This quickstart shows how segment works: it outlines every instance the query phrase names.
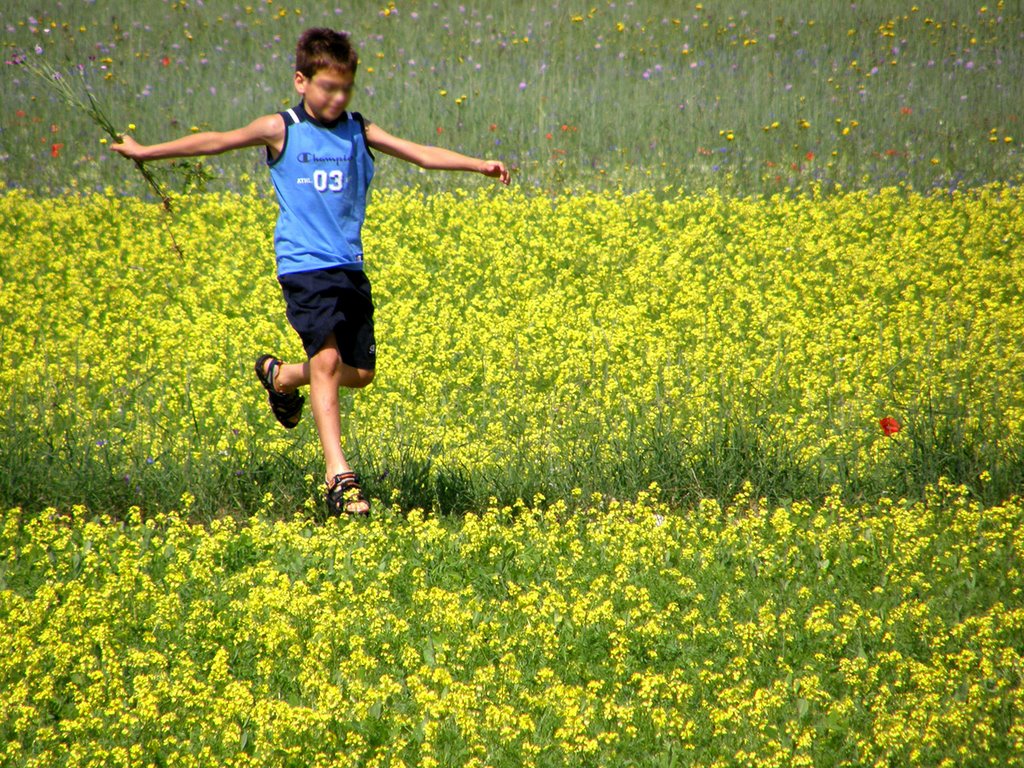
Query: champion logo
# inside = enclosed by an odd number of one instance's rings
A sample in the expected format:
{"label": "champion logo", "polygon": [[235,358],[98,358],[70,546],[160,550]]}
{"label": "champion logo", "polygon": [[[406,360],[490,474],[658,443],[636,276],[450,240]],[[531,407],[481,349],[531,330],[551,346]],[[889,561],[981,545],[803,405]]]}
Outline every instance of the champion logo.
{"label": "champion logo", "polygon": [[308,152],[302,152],[297,155],[298,162],[303,163],[333,163],[338,164],[347,163],[351,159],[347,156],[323,156]]}

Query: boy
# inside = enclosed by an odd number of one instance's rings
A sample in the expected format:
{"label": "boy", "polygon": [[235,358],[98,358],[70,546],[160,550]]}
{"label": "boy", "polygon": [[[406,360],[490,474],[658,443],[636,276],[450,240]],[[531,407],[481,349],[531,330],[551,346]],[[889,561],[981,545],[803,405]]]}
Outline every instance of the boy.
{"label": "boy", "polygon": [[308,360],[287,365],[269,354],[258,358],[254,371],[267,392],[272,411],[284,428],[293,428],[300,420],[304,399],[296,390],[301,386],[310,386],[311,408],[325,458],[328,514],[369,515],[370,506],[340,444],[339,388],[363,388],[372,381],[376,367],[371,287],[364,273],[360,233],[373,166],[371,148],[428,169],[475,171],[509,184],[509,172],[501,161],[476,159],[441,148],[421,145],[395,137],[356,113],[347,112],[359,59],[346,34],[316,27],[305,31],[298,41],[293,85],[302,98],[300,104],[285,112],[260,117],[244,127],[224,132],[204,132],[145,147],[128,136],[110,149],[132,159],[147,160],[214,154],[245,147],[264,146],[280,209],[275,234],[277,272],[286,303],[288,320],[301,337]]}

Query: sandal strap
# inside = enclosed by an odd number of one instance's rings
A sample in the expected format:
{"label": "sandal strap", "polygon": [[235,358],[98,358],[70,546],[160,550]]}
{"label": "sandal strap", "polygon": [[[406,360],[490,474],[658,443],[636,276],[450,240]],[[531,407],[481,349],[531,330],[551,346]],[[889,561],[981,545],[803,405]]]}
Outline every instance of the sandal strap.
{"label": "sandal strap", "polygon": [[341,490],[357,489],[361,491],[359,479],[355,472],[348,472],[336,474],[328,485],[328,490],[334,490],[340,487]]}
{"label": "sandal strap", "polygon": [[264,354],[256,361],[255,368],[256,373],[262,384],[269,394],[280,396],[286,394],[276,389],[276,371],[282,363],[280,360],[269,354]]}
{"label": "sandal strap", "polygon": [[281,361],[275,358],[271,360],[267,370],[267,376],[271,389],[277,394],[285,394],[277,387],[276,382],[277,375],[280,371]]}

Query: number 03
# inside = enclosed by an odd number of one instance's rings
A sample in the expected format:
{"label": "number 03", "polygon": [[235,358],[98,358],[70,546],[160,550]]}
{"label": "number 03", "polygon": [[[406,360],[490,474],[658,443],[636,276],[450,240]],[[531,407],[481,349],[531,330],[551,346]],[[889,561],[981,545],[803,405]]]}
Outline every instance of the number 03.
{"label": "number 03", "polygon": [[313,174],[313,180],[315,189],[320,192],[329,191],[342,191],[344,178],[341,170],[333,170],[329,172],[324,170],[316,170]]}

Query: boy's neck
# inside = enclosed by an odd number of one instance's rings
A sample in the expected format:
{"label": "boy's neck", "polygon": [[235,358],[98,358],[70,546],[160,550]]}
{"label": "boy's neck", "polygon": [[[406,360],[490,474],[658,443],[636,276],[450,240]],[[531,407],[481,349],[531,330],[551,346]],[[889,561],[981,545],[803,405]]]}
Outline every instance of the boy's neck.
{"label": "boy's neck", "polygon": [[305,106],[305,101],[303,98],[297,109],[303,113],[309,121],[319,126],[330,129],[336,126],[347,119],[347,112],[342,112],[339,118],[329,123],[318,120]]}

